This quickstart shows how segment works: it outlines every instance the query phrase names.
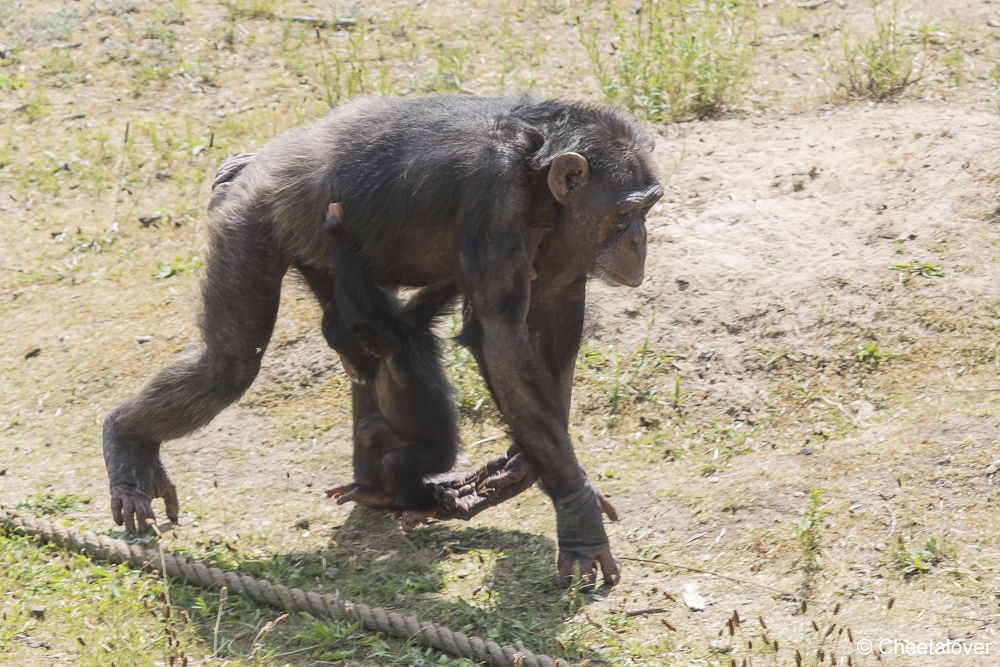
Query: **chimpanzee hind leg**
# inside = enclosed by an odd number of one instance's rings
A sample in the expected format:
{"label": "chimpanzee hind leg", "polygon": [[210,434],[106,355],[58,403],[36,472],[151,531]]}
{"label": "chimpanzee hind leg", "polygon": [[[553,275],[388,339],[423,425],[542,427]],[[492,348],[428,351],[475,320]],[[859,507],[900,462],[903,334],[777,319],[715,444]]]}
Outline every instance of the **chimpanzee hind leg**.
{"label": "chimpanzee hind leg", "polygon": [[160,461],[159,452],[162,441],[178,438],[208,424],[221,410],[237,400],[249,387],[259,371],[261,359],[273,331],[279,304],[281,282],[287,266],[267,228],[249,214],[227,206],[225,214],[216,212],[210,234],[210,253],[202,286],[204,304],[200,324],[205,348],[199,354],[177,361],[160,371],[134,396],[119,404],[107,415],[104,426],[104,454],[110,482],[113,515],[117,525],[124,523],[130,532],[147,530],[146,519],[155,519],[150,500],[163,497],[168,518],[176,522],[179,510],[175,488]]}
{"label": "chimpanzee hind leg", "polygon": [[[363,411],[354,413],[366,415],[361,419],[355,421],[354,452],[353,456],[354,474],[355,482],[336,485],[326,491],[326,495],[335,499],[338,505],[353,502],[380,509],[393,510],[403,509],[392,493],[388,472],[382,462],[388,454],[404,447],[406,443],[398,437],[380,413]],[[356,391],[367,387],[352,382],[352,388]],[[357,397],[355,403],[355,411],[358,406]]]}

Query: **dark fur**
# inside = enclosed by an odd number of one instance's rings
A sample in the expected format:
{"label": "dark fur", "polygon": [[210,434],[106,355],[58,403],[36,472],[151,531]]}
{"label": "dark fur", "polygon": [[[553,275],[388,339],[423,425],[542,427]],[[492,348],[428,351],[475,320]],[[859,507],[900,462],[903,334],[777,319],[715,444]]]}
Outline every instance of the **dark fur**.
{"label": "dark fur", "polygon": [[[158,459],[160,443],[199,428],[246,390],[256,374],[274,324],[282,276],[290,265],[300,270],[324,306],[339,297],[337,255],[323,226],[329,202],[343,203],[345,232],[355,245],[346,261],[362,261],[368,275],[355,278],[348,307],[397,308],[371,289],[455,285],[464,300],[464,342],[470,346],[513,435],[556,505],[562,563],[610,559],[597,496],[576,460],[567,432],[574,363],[582,330],[587,273],[635,283],[641,280],[645,249],[644,214],[661,193],[649,158],[653,140],[617,109],[528,98],[431,97],[419,99],[362,99],[333,111],[316,122],[278,137],[245,164],[224,165],[210,208],[211,253],[203,285],[204,307],[201,325],[206,348],[198,357],[178,362],[160,372],[140,392],[111,411],[105,423],[105,451],[116,519],[132,528],[132,512],[141,521],[152,514],[148,500],[174,493]],[[375,331],[373,345],[393,350],[375,365],[374,381],[353,385],[356,451],[374,431],[413,443],[445,432],[407,414],[422,407],[411,393],[421,391],[420,373],[430,373],[430,385],[443,386],[435,341],[408,333]],[[559,200],[547,179],[555,161],[568,152],[581,154],[589,166],[588,180]],[[406,396],[386,431],[387,406],[377,387],[381,369],[399,368],[391,398]],[[368,324],[392,322],[405,308],[386,318],[377,314]],[[428,320],[439,306],[431,299],[424,311]],[[168,504],[168,516],[176,518],[176,503]],[[372,473],[358,469],[358,481]]]}
{"label": "dark fur", "polygon": [[392,498],[388,505],[400,509],[428,510],[434,508],[434,497],[424,478],[449,471],[456,461],[459,437],[450,386],[442,370],[438,340],[429,330],[434,318],[458,293],[454,283],[422,290],[401,309],[396,298],[376,286],[341,221],[331,218],[326,224],[333,271],[334,299],[325,307],[322,327],[326,341],[358,372],[358,380],[373,390],[378,414],[369,416],[360,427],[354,458],[357,484],[364,485],[370,494]]}

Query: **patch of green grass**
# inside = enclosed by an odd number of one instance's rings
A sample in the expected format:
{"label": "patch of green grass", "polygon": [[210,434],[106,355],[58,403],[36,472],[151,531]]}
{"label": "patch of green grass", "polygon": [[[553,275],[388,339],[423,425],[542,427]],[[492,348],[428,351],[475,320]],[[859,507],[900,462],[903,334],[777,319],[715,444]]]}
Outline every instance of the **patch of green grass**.
{"label": "patch of green grass", "polygon": [[817,569],[823,540],[823,532],[826,513],[822,508],[823,490],[811,487],[808,494],[808,504],[802,518],[798,524],[793,526],[793,535],[802,547],[807,563],[807,569]]}
{"label": "patch of green grass", "polygon": [[942,62],[945,66],[952,84],[958,86],[963,83],[965,71],[965,64],[964,53],[961,47],[956,47],[945,52],[942,58]]}
{"label": "patch of green grass", "polygon": [[609,2],[607,10],[614,35],[609,42],[594,18],[596,11],[592,3],[588,3],[588,18],[580,21],[580,38],[594,69],[600,89],[609,101],[618,103],[650,121],[675,121],[694,117],[702,118],[720,114],[738,104],[751,75],[752,33],[755,3],[749,0],[642,0],[636,10],[630,11],[622,2]]}
{"label": "patch of green grass", "polygon": [[[455,402],[460,414],[474,419],[497,418],[499,414],[488,388],[482,377],[478,364],[471,352],[456,342],[452,343],[446,351],[446,361],[445,366],[446,374],[455,391]],[[461,320],[458,313],[453,313],[450,325],[450,333],[453,341],[458,335],[461,328]]]}
{"label": "patch of green grass", "polygon": [[467,46],[448,46],[440,44],[435,47],[433,56],[437,66],[437,75],[434,80],[433,89],[440,92],[459,90],[466,76],[470,51]]}
{"label": "patch of green grass", "polygon": [[66,76],[72,74],[76,68],[76,65],[72,54],[69,49],[51,49],[49,53],[42,58],[42,66],[46,74],[66,80]]}
{"label": "patch of green grass", "polygon": [[36,492],[14,507],[38,515],[50,515],[63,514],[80,504],[89,504],[93,499],[89,496],[80,496],[74,493],[57,494],[50,488]]}
{"label": "patch of green grass", "polygon": [[27,117],[29,121],[34,122],[48,115],[51,111],[48,101],[48,97],[44,87],[38,87],[23,108],[22,111]]}
{"label": "patch of green grass", "polygon": [[797,29],[801,27],[803,22],[805,12],[801,8],[793,6],[785,6],[780,9],[777,17],[779,26],[784,29]]}
{"label": "patch of green grass", "polygon": [[927,59],[928,42],[901,25],[896,1],[872,0],[874,33],[861,33],[845,24],[840,27],[842,63],[830,68],[840,75],[836,85],[845,96],[856,99],[868,98],[877,101],[889,100],[897,97],[921,78]]}
{"label": "patch of green grass", "polygon": [[321,51],[320,75],[322,86],[322,100],[332,108],[338,106],[356,96],[376,92],[381,95],[390,95],[395,89],[395,83],[386,64],[380,39],[376,31],[374,39],[366,39],[368,24],[360,20],[347,34],[346,48],[342,51]]}
{"label": "patch of green grass", "polygon": [[276,17],[277,8],[277,4],[276,0],[234,0],[232,3],[236,15],[242,18],[270,19]]}
{"label": "patch of green grass", "polygon": [[913,258],[909,262],[896,264],[890,267],[890,270],[898,271],[908,276],[921,276],[926,278],[935,277],[943,277],[944,273],[942,269],[936,265]]}
{"label": "patch of green grass", "polygon": [[201,267],[202,262],[199,256],[194,255],[187,259],[179,256],[168,262],[159,262],[157,266],[157,270],[152,274],[155,279],[165,279],[195,272]]}
{"label": "patch of green grass", "polygon": [[617,415],[626,404],[633,404],[644,401],[653,402],[657,389],[648,387],[650,376],[665,364],[669,364],[673,357],[658,353],[644,346],[629,354],[620,354],[613,346],[603,350],[587,345],[579,354],[576,368],[594,384],[607,403],[608,413],[611,418]]}
{"label": "patch of green grass", "polygon": [[[61,9],[44,13],[35,11],[30,21],[22,22],[18,25],[12,25],[12,32],[19,35],[20,41],[27,44],[46,44],[68,39],[78,25],[81,15],[79,11],[74,9]],[[2,3],[14,5],[18,3]]]}
{"label": "patch of green grass", "polygon": [[914,549],[908,548],[902,536],[899,536],[896,547],[892,552],[893,565],[907,578],[925,574],[941,562],[944,556],[940,542],[935,538],[931,538],[921,547]]}
{"label": "patch of green grass", "polygon": [[0,601],[0,661],[6,662],[5,653],[15,665],[20,660],[33,660],[37,650],[28,647],[42,646],[55,653],[75,653],[79,664],[95,667],[123,666],[152,667],[156,664],[186,665],[188,651],[199,642],[193,628],[179,615],[172,616],[166,603],[163,582],[147,574],[130,570],[127,566],[97,565],[82,556],[64,553],[50,546],[41,546],[26,537],[11,537],[0,534],[0,589],[5,593]]}
{"label": "patch of green grass", "polygon": [[[602,350],[588,343],[582,347],[578,354],[576,367],[578,372],[597,389],[607,402],[607,419],[612,422],[618,419],[622,410],[627,406],[631,407],[643,402],[654,403],[658,395],[658,389],[652,381],[678,357],[674,354],[663,353],[653,349],[650,342],[657,315],[654,309],[648,318],[646,334],[642,343],[630,353],[621,354],[614,345]],[[675,382],[672,398],[678,410],[683,399],[679,376]]]}
{"label": "patch of green grass", "polygon": [[[300,25],[289,20],[282,22],[281,43],[281,54],[284,66],[293,76],[302,77],[306,71],[306,65],[302,45],[305,39],[305,29]],[[330,71],[323,60],[323,71],[325,94],[324,99],[329,104],[330,83],[329,78]]]}
{"label": "patch of green grass", "polygon": [[104,252],[117,243],[120,237],[117,233],[105,233],[81,232],[72,240],[69,252],[76,254],[93,252],[97,253]]}
{"label": "patch of green grass", "polygon": [[27,86],[27,82],[26,79],[9,71],[4,70],[0,72],[0,91],[13,91]]}
{"label": "patch of green grass", "polygon": [[877,341],[870,344],[860,346],[857,356],[857,361],[860,363],[870,362],[877,363],[885,358],[879,348],[879,344]]}

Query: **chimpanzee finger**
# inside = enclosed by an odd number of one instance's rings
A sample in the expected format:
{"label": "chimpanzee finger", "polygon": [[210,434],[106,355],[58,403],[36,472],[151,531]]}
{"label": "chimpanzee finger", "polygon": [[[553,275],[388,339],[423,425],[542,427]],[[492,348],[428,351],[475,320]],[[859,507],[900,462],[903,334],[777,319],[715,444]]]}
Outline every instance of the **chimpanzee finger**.
{"label": "chimpanzee finger", "polygon": [[162,496],[165,503],[165,511],[168,519],[175,524],[178,524],[179,514],[179,503],[175,485],[169,484],[164,491]]}
{"label": "chimpanzee finger", "polygon": [[478,486],[480,491],[487,489],[500,489],[512,486],[519,483],[524,480],[528,473],[524,467],[520,467],[510,470],[504,470],[490,477]]}
{"label": "chimpanzee finger", "polygon": [[122,499],[114,495],[111,500],[111,508],[113,519],[117,525],[121,526],[124,523],[122,507]]}
{"label": "chimpanzee finger", "polygon": [[149,522],[146,520],[149,519],[155,522],[155,515],[152,509],[150,501],[144,498],[140,498],[135,503],[135,515],[137,532],[144,533],[149,530]]}
{"label": "chimpanzee finger", "polygon": [[620,578],[620,562],[610,551],[606,551],[597,556],[604,576],[604,582],[607,584],[616,584]]}
{"label": "chimpanzee finger", "polygon": [[134,520],[134,516],[136,508],[133,498],[127,495],[122,499],[122,509],[125,526],[128,533],[136,533],[136,528]]}
{"label": "chimpanzee finger", "polygon": [[557,577],[561,586],[568,587],[578,582],[584,590],[592,588],[597,579],[597,562],[590,558],[583,558],[575,557],[569,552],[561,551],[558,558]]}

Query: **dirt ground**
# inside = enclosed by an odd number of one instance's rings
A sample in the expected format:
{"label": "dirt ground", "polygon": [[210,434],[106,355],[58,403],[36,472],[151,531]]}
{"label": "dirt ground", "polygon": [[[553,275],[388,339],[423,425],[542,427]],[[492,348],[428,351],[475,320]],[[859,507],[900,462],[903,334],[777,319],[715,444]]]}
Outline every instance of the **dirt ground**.
{"label": "dirt ground", "polygon": [[[647,281],[635,291],[590,284],[589,336],[580,357],[570,432],[585,469],[616,505],[622,521],[608,526],[611,544],[624,565],[622,583],[589,593],[563,592],[554,584],[554,514],[537,488],[466,523],[435,522],[404,537],[391,516],[331,503],[321,490],[351,476],[349,382],[319,332],[320,311],[297,277],[286,279],[277,329],[255,386],[207,428],[164,446],[163,459],[179,489],[182,514],[165,543],[201,559],[405,612],[552,655],[616,665],[797,664],[875,665],[859,641],[993,643],[991,655],[885,655],[879,660],[900,665],[994,665],[1000,652],[1000,581],[997,345],[1000,341],[1000,209],[997,202],[1000,131],[993,80],[1000,5],[988,2],[910,3],[907,20],[932,21],[939,33],[923,79],[895,103],[845,102],[820,75],[824,59],[836,56],[835,28],[844,20],[866,25],[869,3],[766,3],[758,16],[753,79],[744,103],[719,119],[653,125],[668,193],[650,216]],[[218,162],[324,110],[320,52],[361,53],[371,93],[379,71],[392,94],[434,93],[444,67],[437,45],[462,44],[468,53],[460,92],[491,94],[531,88],[539,93],[598,100],[597,88],[575,41],[576,3],[373,2],[351,8],[260,3],[279,15],[367,16],[371,41],[351,46],[351,31],[321,31],[212,5],[45,2],[0,11],[4,49],[20,45],[2,64],[0,171],[0,504],[47,509],[73,525],[121,536],[110,519],[100,437],[103,415],[161,366],[197,348],[198,282],[209,180]],[[438,656],[414,658],[398,646],[379,654],[359,634],[304,636],[305,620],[268,640],[289,650],[268,664],[431,664]],[[464,469],[504,449],[510,441],[466,353],[452,345],[447,358],[463,415]],[[86,664],[55,617],[0,650],[0,664]],[[246,636],[219,658],[192,650],[194,665],[254,664]],[[233,639],[252,614],[245,607],[223,626]],[[959,48],[964,79],[944,57]],[[445,317],[440,334],[453,336],[458,319]],[[505,16],[517,48],[503,47]],[[510,72],[497,64],[500,50],[514,60]]]}

